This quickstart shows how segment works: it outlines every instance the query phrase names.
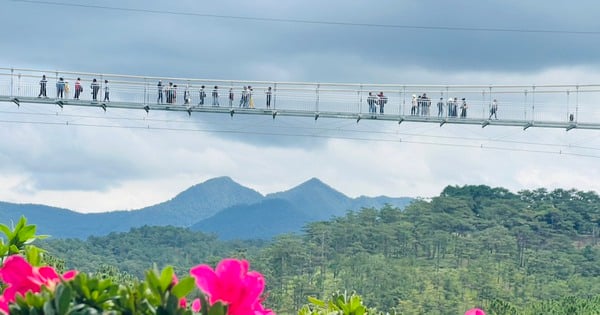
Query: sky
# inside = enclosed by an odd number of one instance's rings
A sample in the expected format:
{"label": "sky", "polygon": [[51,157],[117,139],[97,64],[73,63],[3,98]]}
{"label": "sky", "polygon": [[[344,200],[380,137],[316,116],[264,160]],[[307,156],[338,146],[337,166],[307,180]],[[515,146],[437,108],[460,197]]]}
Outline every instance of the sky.
{"label": "sky", "polygon": [[[223,80],[399,84],[466,85],[506,84],[511,85],[575,84],[600,84],[600,20],[596,19],[600,4],[596,1],[492,1],[399,1],[313,1],[134,1],[26,1],[0,0],[0,67]],[[449,185],[486,185],[514,190],[557,188],[600,191],[600,144],[598,131],[509,127],[449,125],[346,120],[256,116],[199,115],[191,118],[171,112],[146,114],[129,110],[110,110],[106,114],[87,108],[51,108],[41,105],[0,103],[0,200],[18,203],[38,203],[84,212],[137,209],[167,200],[189,187],[215,177],[226,176],[263,194],[287,190],[315,176],[347,196],[433,197]],[[595,114],[593,97],[586,100],[590,113]]]}

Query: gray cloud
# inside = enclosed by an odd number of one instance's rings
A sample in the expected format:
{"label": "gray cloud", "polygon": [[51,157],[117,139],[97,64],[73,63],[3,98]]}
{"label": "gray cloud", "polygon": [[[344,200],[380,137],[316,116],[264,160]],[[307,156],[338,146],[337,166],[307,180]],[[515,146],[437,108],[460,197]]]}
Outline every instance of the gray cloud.
{"label": "gray cloud", "polygon": [[[0,124],[2,134],[12,136],[0,138],[0,168],[2,175],[21,176],[17,189],[33,195],[40,191],[112,191],[136,181],[152,182],[155,190],[165,194],[164,179],[184,177],[191,185],[206,177],[229,175],[266,192],[289,187],[317,174],[335,187],[353,193],[433,194],[447,184],[483,183],[514,188],[533,186],[546,178],[540,165],[553,163],[555,155],[531,155],[451,147],[460,141],[455,139],[473,134],[483,140],[468,143],[487,144],[489,138],[598,145],[591,134],[575,131],[564,137],[559,132],[538,133],[502,129],[406,124],[321,119],[259,116],[193,115],[151,112],[146,121],[104,120],[98,111],[68,108],[55,117],[45,117],[49,123],[69,119],[59,115],[77,112],[91,116],[80,123],[113,125],[117,128],[105,128]],[[2,49],[0,55],[3,66],[156,76],[268,81],[365,82],[431,84],[443,83],[532,83],[539,79],[572,83],[599,78],[590,74],[598,68],[598,35],[547,33],[429,30],[256,21],[68,7],[4,1],[0,15]],[[221,1],[208,4],[191,1],[148,1],[104,1],[101,5],[223,15],[401,25],[589,31],[600,31],[596,1],[581,1],[575,4],[540,1],[338,1]],[[585,179],[586,171],[596,161],[585,159],[574,172],[584,187],[598,187]],[[548,184],[577,183],[562,172],[552,177]],[[112,111],[107,116],[145,118],[142,112]],[[418,143],[441,142],[440,136],[454,136],[449,150],[442,144],[427,145]],[[568,168],[573,159],[568,158],[550,169]],[[129,130],[121,127],[137,127],[150,125],[160,130]],[[19,111],[42,112],[24,105]],[[4,119],[24,119],[3,113]],[[398,144],[399,138],[416,142]],[[594,150],[573,151],[597,154]],[[494,173],[491,162],[501,171]]]}

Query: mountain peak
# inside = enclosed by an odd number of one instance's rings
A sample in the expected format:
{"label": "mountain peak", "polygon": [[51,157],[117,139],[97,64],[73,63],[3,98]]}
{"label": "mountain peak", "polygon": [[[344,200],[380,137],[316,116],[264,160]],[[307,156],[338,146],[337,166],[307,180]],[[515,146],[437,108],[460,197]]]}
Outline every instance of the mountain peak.
{"label": "mountain peak", "polygon": [[197,185],[214,184],[231,184],[240,185],[234,181],[231,177],[227,176],[219,176],[221,177],[217,177],[209,179]]}
{"label": "mountain peak", "polygon": [[313,177],[297,186],[294,188],[305,187],[325,187],[330,189],[334,189],[319,179],[315,177]]}

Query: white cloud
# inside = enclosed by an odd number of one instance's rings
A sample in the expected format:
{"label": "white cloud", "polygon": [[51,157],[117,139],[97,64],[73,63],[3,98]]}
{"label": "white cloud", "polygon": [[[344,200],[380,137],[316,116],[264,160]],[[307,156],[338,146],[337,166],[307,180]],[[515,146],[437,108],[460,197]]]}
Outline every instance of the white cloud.
{"label": "white cloud", "polygon": [[[97,109],[67,107],[63,110],[25,103],[17,108],[12,104],[3,104],[0,145],[0,201],[44,203],[83,211],[102,211],[139,208],[169,199],[189,186],[217,176],[227,176],[264,194],[287,189],[315,176],[348,195],[433,196],[447,185],[484,184],[517,190],[544,187],[600,190],[596,168],[600,145],[596,131],[489,127],[379,122],[278,117],[196,115],[120,110],[110,110],[105,114]],[[580,84],[600,82],[597,58],[600,48],[592,36],[578,35],[435,31],[236,20],[166,14],[131,13],[106,10],[92,14],[81,8],[36,6],[10,1],[0,13],[0,27],[13,30],[0,35],[3,45],[0,58],[10,66],[143,75],[249,80],[419,84]],[[427,1],[378,4],[338,2],[312,2],[294,4],[272,1],[251,2],[223,1],[208,8],[193,1],[169,3],[149,1],[146,8],[225,15],[391,24],[420,25],[425,11],[430,25],[527,29],[544,29],[547,24],[563,30],[597,30],[594,3],[557,9],[539,1],[534,4],[515,1],[498,5],[461,1],[449,3]],[[542,117],[564,117],[578,108],[580,121],[600,119],[594,106],[600,99],[597,93],[574,95],[575,92],[536,96],[536,103],[556,106],[547,114],[540,105],[537,110]],[[500,115],[519,114],[529,105],[520,106],[524,96],[518,93],[500,98]],[[469,95],[473,115],[486,114],[485,103],[478,95]],[[137,3],[125,1],[113,6],[136,7]],[[399,96],[392,94],[390,100],[399,104]],[[575,11],[561,19],[563,10]]]}

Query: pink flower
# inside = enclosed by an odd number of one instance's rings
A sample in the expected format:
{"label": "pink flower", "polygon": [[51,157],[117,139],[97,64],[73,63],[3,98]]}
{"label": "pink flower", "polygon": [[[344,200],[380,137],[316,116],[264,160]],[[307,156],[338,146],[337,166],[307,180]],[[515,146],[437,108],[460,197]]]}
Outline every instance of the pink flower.
{"label": "pink flower", "polygon": [[192,303],[192,311],[195,312],[199,312],[201,309],[201,303],[199,299],[194,299]]}
{"label": "pink flower", "polygon": [[486,315],[484,311],[478,308],[474,308],[469,310],[464,314],[467,315]]}
{"label": "pink flower", "polygon": [[214,271],[209,265],[199,265],[190,269],[190,274],[196,279],[196,283],[199,288],[208,295],[210,305],[220,301],[228,305],[228,315],[253,315],[274,314],[271,310],[267,310],[262,306],[260,297],[264,289],[265,282],[263,276],[259,273],[255,271],[248,271],[250,265],[246,260],[224,259],[217,266]]}
{"label": "pink flower", "polygon": [[[29,291],[36,293],[40,292],[42,284],[43,285],[52,289],[61,281],[61,278],[52,267],[32,267],[22,256],[14,255],[7,258],[0,270],[0,279],[8,285],[0,298],[0,310],[8,314],[8,304],[14,301],[17,294],[24,296]],[[65,280],[71,280],[76,276],[76,271],[69,271],[61,277]]]}

